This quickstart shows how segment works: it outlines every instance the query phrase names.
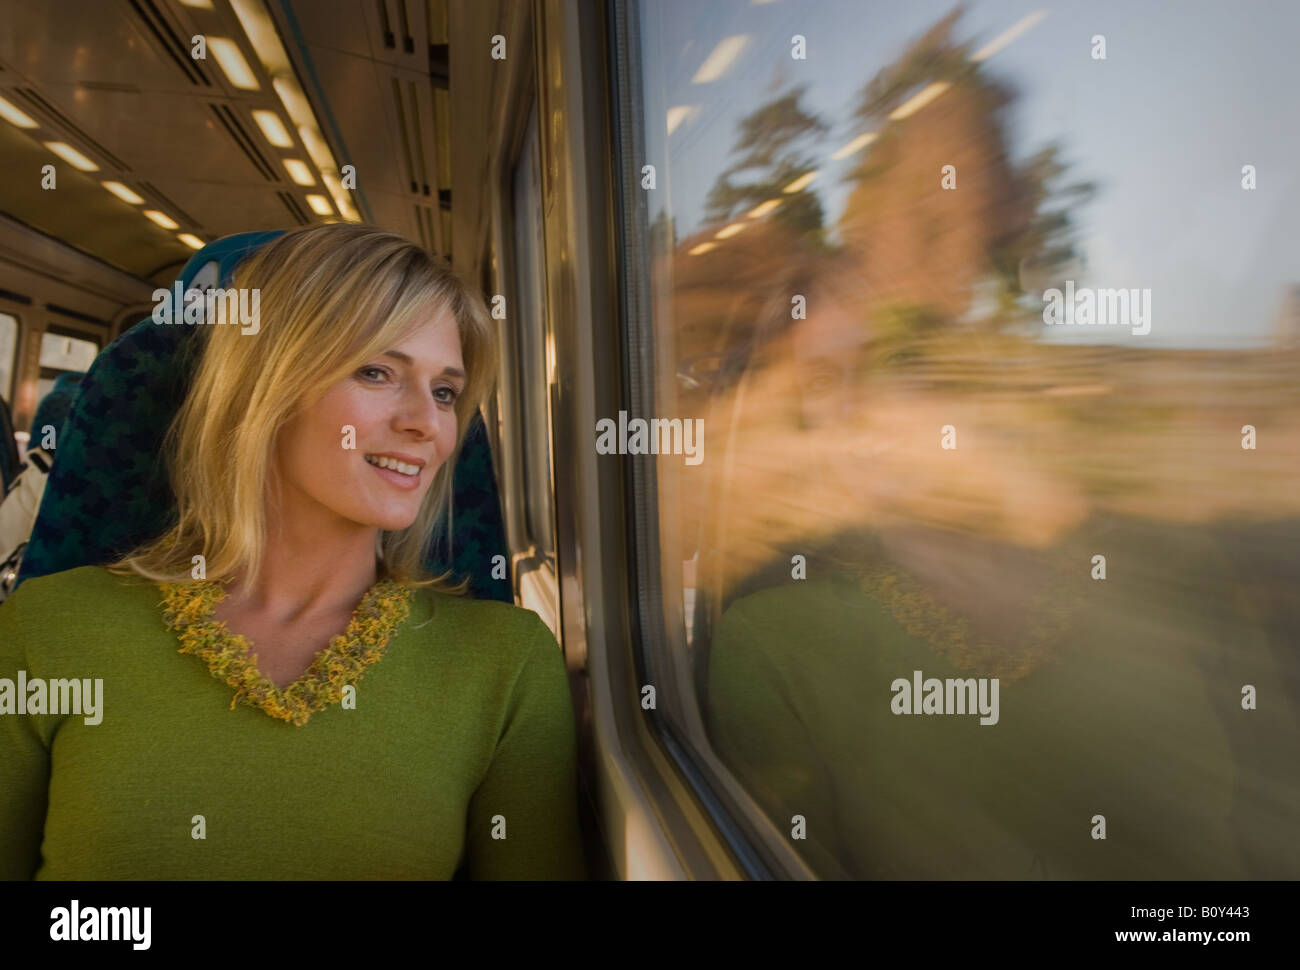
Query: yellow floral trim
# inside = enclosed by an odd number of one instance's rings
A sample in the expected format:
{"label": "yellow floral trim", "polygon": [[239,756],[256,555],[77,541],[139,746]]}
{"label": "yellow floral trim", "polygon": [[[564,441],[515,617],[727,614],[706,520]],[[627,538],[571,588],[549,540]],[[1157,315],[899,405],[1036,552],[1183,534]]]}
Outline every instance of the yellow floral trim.
{"label": "yellow floral trim", "polygon": [[214,619],[214,609],[228,594],[219,584],[208,581],[179,584],[160,583],[164,622],[176,632],[182,644],[178,652],[202,658],[212,674],[236,690],[230,710],[240,703],[259,708],[272,717],[303,726],[313,713],[341,700],[344,686],[359,682],[366,669],[381,660],[393,635],[409,615],[411,588],[385,579],[369,589],[357,607],[344,634],[334,636],[299,679],[281,690],[262,674],[247,638],[230,632],[224,622]]}
{"label": "yellow floral trim", "polygon": [[985,670],[990,675],[1011,682],[1021,679],[1043,663],[1060,661],[1057,648],[1068,632],[1080,603],[1078,581],[1058,572],[1028,607],[1029,617],[1019,641],[994,641],[973,637],[970,623],[941,604],[913,577],[899,568],[878,566],[861,574],[861,587],[866,594],[886,606],[895,621],[908,635],[927,643],[957,669],[963,671]]}

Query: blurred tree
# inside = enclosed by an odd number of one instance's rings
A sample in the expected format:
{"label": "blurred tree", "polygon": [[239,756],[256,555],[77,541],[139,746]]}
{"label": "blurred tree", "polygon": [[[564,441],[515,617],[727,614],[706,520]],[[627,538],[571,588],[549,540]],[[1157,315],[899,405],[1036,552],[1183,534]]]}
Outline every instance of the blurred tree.
{"label": "blurred tree", "polygon": [[[1026,315],[1018,304],[1027,286],[1051,278],[1075,256],[1071,210],[1092,196],[1092,184],[1060,185],[1065,169],[1059,144],[1048,145],[1019,165],[1011,160],[1004,116],[1018,94],[992,77],[982,63],[970,61],[969,48],[950,37],[963,8],[957,7],[928,31],[895,62],[879,72],[863,87],[855,117],[877,136],[849,179],[855,183],[838,227],[871,296],[865,315],[874,320],[884,312],[897,327],[898,315],[886,311],[890,304],[929,309],[923,316],[931,326],[936,318],[949,324],[973,314],[986,329],[999,330]],[[953,188],[942,187],[945,172],[956,180]],[[977,289],[984,299],[972,306]]]}
{"label": "blurred tree", "polygon": [[[787,186],[816,169],[815,159],[807,149],[829,130],[822,120],[802,107],[801,103],[806,87],[799,87],[763,105],[740,122],[738,139],[732,151],[742,156],[718,177],[706,200],[705,221],[711,223],[727,222],[766,201],[777,199],[783,201],[771,217],[792,232],[821,239],[824,221],[824,212],[816,193],[806,186],[794,193],[784,193]],[[738,183],[732,177],[756,169],[749,181]]]}

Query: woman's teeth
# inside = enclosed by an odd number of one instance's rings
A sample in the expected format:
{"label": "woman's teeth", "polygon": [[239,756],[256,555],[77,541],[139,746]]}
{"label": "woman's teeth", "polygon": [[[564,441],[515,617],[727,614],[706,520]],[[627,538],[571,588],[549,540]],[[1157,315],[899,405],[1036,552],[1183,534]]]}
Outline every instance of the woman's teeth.
{"label": "woman's teeth", "polygon": [[408,464],[392,458],[378,456],[366,455],[365,460],[373,465],[395,471],[408,476],[417,476],[420,470],[419,466]]}

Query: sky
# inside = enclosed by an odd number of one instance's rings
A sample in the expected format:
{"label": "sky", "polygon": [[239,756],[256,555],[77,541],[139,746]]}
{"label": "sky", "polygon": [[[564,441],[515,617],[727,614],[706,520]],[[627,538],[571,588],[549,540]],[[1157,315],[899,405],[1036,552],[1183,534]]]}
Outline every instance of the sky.
{"label": "sky", "polygon": [[[1062,144],[1072,179],[1096,182],[1099,193],[1074,214],[1087,267],[1074,275],[1078,286],[1152,289],[1152,333],[1133,337],[1127,328],[1051,328],[1044,339],[1190,348],[1243,347],[1262,345],[1273,331],[1287,287],[1300,285],[1300,250],[1293,238],[1300,211],[1300,130],[1294,97],[1300,89],[1300,0],[970,0],[953,34],[979,48],[1019,23],[1028,28],[985,61],[985,69],[1019,93],[1008,114],[1011,157],[1020,160],[1053,141]],[[807,146],[822,166],[815,187],[831,225],[841,213],[851,187],[842,180],[863,154],[833,162],[829,156],[863,131],[851,119],[862,85],[956,5],[922,0],[646,0],[641,4],[642,64],[647,117],[665,120],[673,106],[683,118],[669,137],[666,123],[648,124],[647,150],[660,165],[658,207],[669,206],[682,238],[700,228],[704,199],[729,157],[739,119],[796,84],[809,87],[802,103],[833,126],[829,136]],[[709,80],[700,71],[727,38],[738,52]],[[790,58],[793,34],[807,37],[807,60]],[[1256,166],[1258,188],[1243,190],[1241,168]],[[1106,60],[1092,59],[1092,37],[1106,37]]]}

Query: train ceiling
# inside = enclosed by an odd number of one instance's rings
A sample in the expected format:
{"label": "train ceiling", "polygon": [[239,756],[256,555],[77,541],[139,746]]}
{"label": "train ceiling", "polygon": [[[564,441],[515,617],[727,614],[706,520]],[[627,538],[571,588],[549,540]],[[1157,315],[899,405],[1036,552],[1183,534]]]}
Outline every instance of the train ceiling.
{"label": "train ceiling", "polygon": [[450,253],[450,180],[448,71],[445,0],[42,0],[0,0],[0,212],[143,281],[166,284],[198,246],[232,233],[334,220],[367,221],[403,234],[434,251]]}

